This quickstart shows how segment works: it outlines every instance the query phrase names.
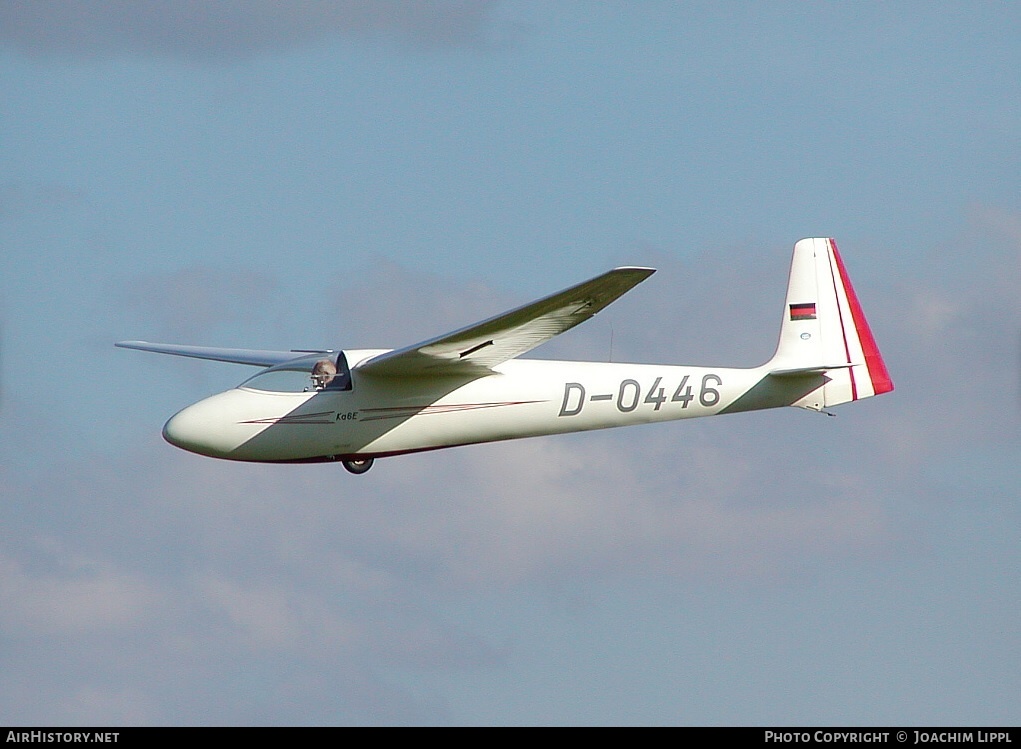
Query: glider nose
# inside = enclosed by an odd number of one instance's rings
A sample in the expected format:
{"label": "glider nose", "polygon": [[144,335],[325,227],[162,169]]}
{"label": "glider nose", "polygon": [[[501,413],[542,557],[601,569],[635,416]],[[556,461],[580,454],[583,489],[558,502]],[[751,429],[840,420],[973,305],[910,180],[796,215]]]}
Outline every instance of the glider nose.
{"label": "glider nose", "polygon": [[184,409],[170,418],[163,427],[162,436],[170,444],[185,450],[202,454],[208,454],[207,436],[206,431],[203,427],[205,420],[201,418],[198,412],[202,410],[198,403]]}
{"label": "glider nose", "polygon": [[163,427],[162,435],[166,441],[172,445],[191,452],[212,457],[227,457],[237,445],[224,427],[224,417],[214,400],[215,396],[187,407],[170,418]]}
{"label": "glider nose", "polygon": [[210,457],[243,460],[253,459],[250,449],[245,446],[267,428],[266,408],[266,404],[256,395],[237,388],[207,398],[183,409],[168,420],[163,428],[163,437],[170,444],[185,450]]}

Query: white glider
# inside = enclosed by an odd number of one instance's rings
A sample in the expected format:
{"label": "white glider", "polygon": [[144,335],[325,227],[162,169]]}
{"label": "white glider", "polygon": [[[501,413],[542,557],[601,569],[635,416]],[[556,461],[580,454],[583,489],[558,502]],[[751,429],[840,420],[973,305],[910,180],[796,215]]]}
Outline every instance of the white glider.
{"label": "white glider", "polygon": [[788,406],[818,410],[892,391],[892,382],[832,238],[808,238],[795,245],[777,350],[768,363],[750,369],[521,359],[517,357],[593,316],[653,273],[651,268],[622,267],[525,306],[447,334],[397,350],[279,351],[213,348],[129,341],[115,344],[120,347],[265,367],[234,389],[205,399],[180,411],[166,423],[162,436],[175,446],[210,457],[255,462],[340,462],[352,473],[365,473],[379,457],[493,441]]}

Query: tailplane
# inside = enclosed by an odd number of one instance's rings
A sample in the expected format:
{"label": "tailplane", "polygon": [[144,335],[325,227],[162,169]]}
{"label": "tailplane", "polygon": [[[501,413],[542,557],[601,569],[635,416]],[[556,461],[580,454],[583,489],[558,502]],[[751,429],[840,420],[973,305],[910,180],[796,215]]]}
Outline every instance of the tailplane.
{"label": "tailplane", "polygon": [[792,404],[816,410],[893,391],[893,384],[833,239],[808,237],[795,245],[778,346],[768,365],[770,375],[779,378],[822,377],[824,384]]}

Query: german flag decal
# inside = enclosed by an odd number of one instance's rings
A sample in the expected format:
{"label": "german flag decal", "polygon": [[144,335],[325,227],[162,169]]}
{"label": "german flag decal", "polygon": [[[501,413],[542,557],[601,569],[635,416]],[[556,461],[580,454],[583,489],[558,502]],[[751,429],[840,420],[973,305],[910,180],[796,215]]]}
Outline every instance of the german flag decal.
{"label": "german flag decal", "polygon": [[816,303],[805,303],[801,304],[789,304],[790,316],[791,321],[816,319]]}

